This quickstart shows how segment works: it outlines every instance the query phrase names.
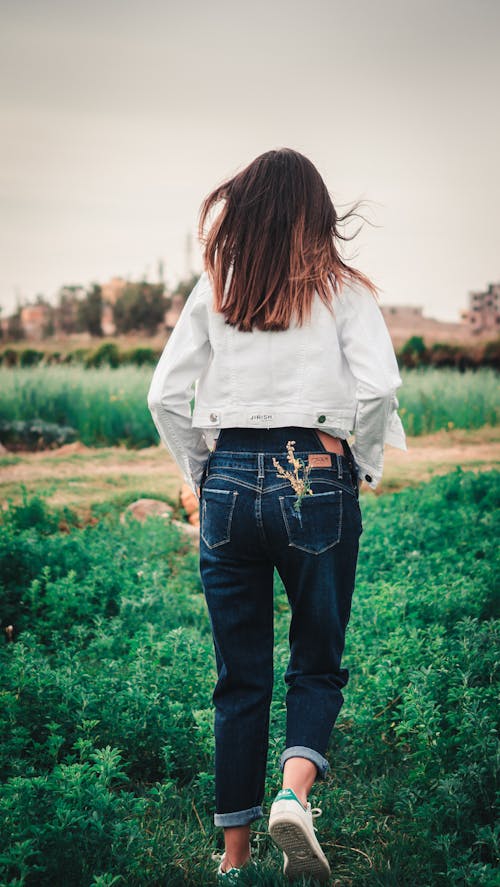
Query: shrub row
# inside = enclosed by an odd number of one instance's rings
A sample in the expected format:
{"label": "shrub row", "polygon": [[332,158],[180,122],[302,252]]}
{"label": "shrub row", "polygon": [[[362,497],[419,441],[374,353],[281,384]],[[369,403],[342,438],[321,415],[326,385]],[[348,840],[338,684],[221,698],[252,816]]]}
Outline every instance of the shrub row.
{"label": "shrub row", "polygon": [[56,448],[79,439],[77,430],[71,427],[48,422],[38,418],[31,420],[8,420],[0,419],[0,441],[8,450],[37,451]]}
{"label": "shrub row", "polygon": [[32,348],[19,349],[7,348],[0,352],[0,365],[7,367],[19,366],[23,367],[44,366],[59,364],[81,365],[85,367],[95,367],[104,366],[117,367],[121,365],[152,366],[156,364],[161,354],[161,350],[148,347],[138,347],[130,349],[120,349],[115,342],[104,342],[96,348],[82,347],[63,353],[59,351],[45,351]]}
{"label": "shrub row", "polygon": [[408,368],[429,366],[439,368],[447,367],[462,370],[489,367],[500,370],[500,337],[495,340],[468,345],[444,343],[437,342],[427,346],[421,336],[412,336],[399,350],[397,355],[400,366]]}
{"label": "shrub row", "polygon": [[[104,365],[114,367],[130,364],[139,366],[156,365],[162,350],[149,347],[139,347],[131,349],[120,349],[115,342],[105,342],[95,348],[86,348],[82,347],[66,352],[38,350],[34,348],[7,348],[0,352],[0,364],[7,367],[61,364],[80,364],[86,367],[98,367]],[[398,350],[397,355],[400,366],[409,368],[429,366],[438,368],[445,367],[457,368],[461,370],[488,367],[500,369],[500,338],[487,342],[468,345],[444,343],[434,343],[428,346],[422,337],[413,336]]]}

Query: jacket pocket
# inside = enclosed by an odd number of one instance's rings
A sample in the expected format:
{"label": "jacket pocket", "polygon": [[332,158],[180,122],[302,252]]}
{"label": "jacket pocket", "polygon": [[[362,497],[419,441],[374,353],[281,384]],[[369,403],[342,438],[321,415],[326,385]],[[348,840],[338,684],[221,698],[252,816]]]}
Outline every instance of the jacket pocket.
{"label": "jacket pocket", "polygon": [[295,511],[296,496],[279,496],[282,516],[286,529],[289,545],[315,555],[320,554],[336,545],[340,540],[342,531],[343,493],[340,489],[332,491],[307,495],[302,499],[300,512]]}
{"label": "jacket pocket", "polygon": [[230,542],[232,518],[238,492],[210,488],[203,490],[201,506],[200,529],[200,534],[208,548],[214,548]]}

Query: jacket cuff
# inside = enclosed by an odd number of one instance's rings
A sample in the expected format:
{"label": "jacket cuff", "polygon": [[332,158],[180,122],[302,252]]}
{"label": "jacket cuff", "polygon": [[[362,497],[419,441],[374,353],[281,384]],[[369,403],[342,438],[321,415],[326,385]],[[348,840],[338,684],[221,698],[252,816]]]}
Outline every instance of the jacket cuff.
{"label": "jacket cuff", "polygon": [[355,426],[355,440],[352,450],[358,466],[358,476],[369,485],[372,489],[376,489],[382,477],[384,465],[384,445],[387,444],[403,450],[407,449],[405,434],[401,421],[397,411],[399,404],[395,393],[391,392],[387,395],[369,401],[365,400],[358,401]]}
{"label": "jacket cuff", "polygon": [[185,481],[193,492],[198,502],[201,500],[198,494],[198,488],[203,478],[208,460],[208,456],[202,463],[197,462],[195,463],[190,460],[190,473],[185,475]]}
{"label": "jacket cuff", "polygon": [[388,419],[385,433],[384,442],[389,445],[402,450],[407,451],[406,437],[403,425],[400,417],[398,413],[399,404],[398,399],[394,396],[391,404],[391,408]]}
{"label": "jacket cuff", "polygon": [[[382,472],[365,463],[361,463],[355,455],[355,459],[357,466],[358,477],[366,483],[373,489],[376,489],[382,477]],[[354,453],[354,446],[352,452]]]}

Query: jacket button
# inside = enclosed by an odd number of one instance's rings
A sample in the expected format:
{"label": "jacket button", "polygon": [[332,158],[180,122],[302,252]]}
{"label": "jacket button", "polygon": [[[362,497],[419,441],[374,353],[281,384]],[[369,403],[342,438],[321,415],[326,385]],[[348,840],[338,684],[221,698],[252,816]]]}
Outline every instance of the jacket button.
{"label": "jacket button", "polygon": [[326,420],[326,416],[324,415],[320,415],[317,421],[320,423],[324,423]]}
{"label": "jacket button", "polygon": [[209,418],[211,422],[216,422],[218,418],[218,415],[215,413],[211,413]]}
{"label": "jacket button", "polygon": [[365,480],[370,483],[371,481],[372,483],[372,476],[371,476],[368,474],[365,475]]}

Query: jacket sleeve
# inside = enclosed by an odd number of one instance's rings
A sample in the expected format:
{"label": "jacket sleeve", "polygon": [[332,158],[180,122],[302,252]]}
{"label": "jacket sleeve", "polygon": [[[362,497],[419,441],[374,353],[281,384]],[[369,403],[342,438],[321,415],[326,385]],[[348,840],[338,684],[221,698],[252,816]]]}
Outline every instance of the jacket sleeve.
{"label": "jacket sleeve", "polygon": [[192,427],[191,412],[191,401],[194,396],[194,384],[209,361],[211,353],[208,331],[207,307],[200,297],[207,280],[205,271],[191,292],[165,346],[153,375],[147,397],[147,403],[161,440],[169,451],[180,469],[185,480],[198,498],[197,485],[200,481],[209,451],[201,430]]}
{"label": "jacket sleeve", "polygon": [[342,350],[351,372],[356,381],[356,394],[357,406],[354,427],[355,440],[352,449],[358,468],[358,474],[375,490],[383,474],[384,448],[385,442],[403,450],[407,449],[404,430],[397,411],[399,406],[395,391],[402,383],[392,342],[380,308],[369,290],[361,286],[347,287],[347,294],[339,296],[341,301],[339,335]]}

